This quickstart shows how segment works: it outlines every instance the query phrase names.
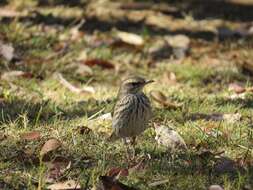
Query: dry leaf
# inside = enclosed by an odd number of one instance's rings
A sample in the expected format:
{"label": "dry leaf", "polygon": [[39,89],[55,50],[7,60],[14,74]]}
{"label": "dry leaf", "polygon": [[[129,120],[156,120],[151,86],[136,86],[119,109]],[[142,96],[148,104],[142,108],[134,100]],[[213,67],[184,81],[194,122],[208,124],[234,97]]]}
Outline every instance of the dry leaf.
{"label": "dry leaf", "polygon": [[173,47],[179,47],[188,49],[187,48],[189,47],[190,41],[189,37],[188,37],[185,35],[178,34],[180,35],[170,36],[166,36],[165,38],[168,43]]}
{"label": "dry leaf", "polygon": [[237,167],[235,161],[234,161],[229,158],[225,157],[221,157],[217,162],[214,167],[214,171],[220,174],[228,173],[232,174],[230,173],[236,173],[237,171]]}
{"label": "dry leaf", "polygon": [[125,176],[125,177],[129,175],[128,169],[124,168],[120,168],[119,167],[115,168],[111,168],[107,173],[108,176],[112,177],[116,177],[117,176],[118,177],[123,176],[121,177]]}
{"label": "dry leaf", "polygon": [[246,89],[244,87],[237,83],[233,83],[229,84],[228,90],[231,91],[232,91],[238,94],[245,92]]}
{"label": "dry leaf", "polygon": [[10,72],[6,72],[2,74],[1,79],[4,80],[11,80],[16,78],[16,77],[31,78],[34,76],[30,73],[21,71],[8,71]]}
{"label": "dry leaf", "polygon": [[87,59],[89,60],[85,60],[83,63],[86,65],[90,66],[94,66],[96,65],[106,69],[114,69],[114,65],[110,62],[105,60],[97,59]]}
{"label": "dry leaf", "polygon": [[223,188],[221,186],[217,185],[211,185],[208,190],[223,190]]}
{"label": "dry leaf", "polygon": [[75,66],[77,66],[75,73],[81,75],[90,75],[88,76],[93,75],[93,71],[89,66],[82,64],[79,63]]}
{"label": "dry leaf", "polygon": [[50,140],[46,141],[42,148],[41,147],[40,155],[43,156],[49,152],[53,151],[54,150],[55,150],[61,146],[61,142],[59,140],[55,139],[48,139]]}
{"label": "dry leaf", "polygon": [[164,79],[162,80],[168,84],[173,84],[177,82],[176,76],[175,73],[168,71],[169,72],[165,72],[162,79]]}
{"label": "dry leaf", "polygon": [[117,32],[117,37],[124,42],[132,45],[138,46],[142,46],[144,43],[144,41],[142,37],[136,34],[124,32]]}
{"label": "dry leaf", "polygon": [[37,140],[40,139],[41,135],[39,131],[34,131],[26,133],[25,133],[21,135],[21,139],[25,140],[29,140],[29,141],[33,140]]}
{"label": "dry leaf", "polygon": [[9,18],[16,17],[24,16],[27,14],[24,12],[17,12],[17,11],[5,8],[0,8],[0,17],[5,17]]}
{"label": "dry leaf", "polygon": [[229,99],[234,100],[240,99],[244,100],[246,97],[246,93],[241,93],[239,94],[233,94],[228,97]]}
{"label": "dry leaf", "polygon": [[154,100],[163,106],[169,108],[178,108],[180,105],[170,102],[167,98],[162,92],[158,91],[151,91],[150,94],[152,99]]}
{"label": "dry leaf", "polygon": [[60,82],[60,83],[70,90],[71,92],[78,93],[95,93],[95,89],[93,87],[89,86],[84,87],[80,88],[75,87],[75,86],[70,83],[64,78],[63,77],[59,72],[57,75]]}
{"label": "dry leaf", "polygon": [[187,149],[187,148],[186,144],[184,140],[177,132],[170,128],[166,126],[162,125],[159,125],[161,126],[155,124],[155,129],[156,135],[155,140],[159,143],[157,144],[162,145],[169,149],[169,150],[173,152],[177,150],[178,149]]}
{"label": "dry leaf", "polygon": [[3,56],[7,61],[11,61],[14,57],[14,50],[13,46],[5,44],[3,44],[0,40],[0,56]]}
{"label": "dry leaf", "polygon": [[223,114],[223,120],[229,123],[235,123],[240,121],[241,117],[242,117],[240,113],[235,113],[237,114]]}
{"label": "dry leaf", "polygon": [[47,189],[54,190],[70,190],[81,189],[81,188],[80,184],[76,182],[73,180],[68,180],[68,181],[56,183],[48,186]]}
{"label": "dry leaf", "polygon": [[79,61],[83,61],[87,59],[87,52],[86,51],[82,51],[79,55],[76,60]]}
{"label": "dry leaf", "polygon": [[81,135],[88,134],[92,131],[91,129],[86,126],[78,126],[78,130]]}
{"label": "dry leaf", "polygon": [[66,170],[70,168],[71,164],[71,162],[67,159],[62,157],[58,157],[54,159],[54,161],[46,163],[48,169],[46,173],[46,182],[51,183],[58,179],[59,177],[63,175]]}
{"label": "dry leaf", "polygon": [[123,184],[117,180],[113,177],[107,176],[100,176],[99,179],[98,183],[91,189],[94,190],[136,190],[135,188],[127,186]]}
{"label": "dry leaf", "polygon": [[145,158],[142,158],[138,163],[130,167],[128,170],[130,174],[133,173],[137,172],[144,171],[144,170],[146,166],[145,162]]}

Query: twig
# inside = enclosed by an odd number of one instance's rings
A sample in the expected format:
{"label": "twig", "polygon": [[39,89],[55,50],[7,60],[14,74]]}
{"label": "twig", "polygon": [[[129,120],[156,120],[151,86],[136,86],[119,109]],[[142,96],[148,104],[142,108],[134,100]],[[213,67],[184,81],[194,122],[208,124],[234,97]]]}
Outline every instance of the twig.
{"label": "twig", "polygon": [[153,187],[161,185],[169,182],[170,181],[168,178],[167,180],[163,180],[154,182],[149,184],[148,186],[151,187]]}
{"label": "twig", "polygon": [[70,83],[65,79],[63,77],[59,72],[57,75],[57,76],[61,84],[63,85],[71,91],[75,93],[95,93],[95,91],[93,87],[87,86],[88,87],[78,88],[76,87]]}

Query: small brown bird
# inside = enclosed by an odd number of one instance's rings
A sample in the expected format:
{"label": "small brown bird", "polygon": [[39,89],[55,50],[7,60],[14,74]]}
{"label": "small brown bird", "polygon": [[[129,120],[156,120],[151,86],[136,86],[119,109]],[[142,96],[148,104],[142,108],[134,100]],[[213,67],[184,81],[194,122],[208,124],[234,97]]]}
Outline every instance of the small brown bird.
{"label": "small brown bird", "polygon": [[[151,117],[152,113],[150,102],[146,95],[144,94],[142,90],[144,86],[154,81],[152,80],[146,80],[140,77],[130,77],[122,82],[118,94],[117,101],[114,108],[113,118],[112,123],[113,131],[109,139],[111,141],[116,140],[122,138],[125,144],[127,143],[126,139],[131,137],[133,147],[134,145],[136,136],[140,135],[148,126],[148,122]],[[129,150],[127,149],[127,150],[129,154]]]}

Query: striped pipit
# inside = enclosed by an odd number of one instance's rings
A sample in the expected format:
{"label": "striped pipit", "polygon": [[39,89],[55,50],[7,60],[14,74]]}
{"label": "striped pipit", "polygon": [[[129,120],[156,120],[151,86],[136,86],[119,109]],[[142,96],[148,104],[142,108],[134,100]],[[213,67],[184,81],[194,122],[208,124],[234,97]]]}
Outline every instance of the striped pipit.
{"label": "striped pipit", "polygon": [[136,136],[140,135],[148,126],[148,121],[150,120],[152,113],[150,102],[146,95],[142,91],[144,86],[154,81],[151,80],[146,80],[140,77],[130,77],[122,82],[119,90],[116,103],[114,109],[112,124],[113,131],[109,139],[111,141],[119,139],[123,139],[123,141],[126,145],[128,158],[130,159],[129,151],[127,143],[127,140],[129,137],[134,148]]}

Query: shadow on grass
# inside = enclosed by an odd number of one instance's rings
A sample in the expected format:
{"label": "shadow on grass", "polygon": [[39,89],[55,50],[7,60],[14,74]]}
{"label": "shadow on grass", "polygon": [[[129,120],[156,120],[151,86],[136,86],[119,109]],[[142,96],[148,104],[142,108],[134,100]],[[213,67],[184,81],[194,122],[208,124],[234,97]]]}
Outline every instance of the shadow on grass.
{"label": "shadow on grass", "polygon": [[102,102],[94,100],[77,102],[67,106],[63,105],[57,105],[49,101],[33,102],[29,102],[25,100],[21,99],[15,99],[13,100],[0,102],[0,123],[8,123],[17,121],[21,121],[24,116],[27,117],[28,121],[32,124],[43,123],[51,123],[57,120],[69,120],[86,116],[89,117],[108,106],[110,101],[104,101]]}
{"label": "shadow on grass", "polygon": [[87,0],[70,0],[72,1],[66,0],[38,0],[38,5],[41,6],[56,6],[61,5],[73,7],[75,6],[79,6],[83,7],[87,2]]}
{"label": "shadow on grass", "polygon": [[159,3],[165,3],[171,6],[171,5],[177,7],[180,11],[180,12],[192,15],[194,19],[201,20],[211,18],[217,18],[230,21],[249,22],[253,20],[253,5],[252,1],[249,0],[248,3],[242,4],[240,0],[234,1],[235,2],[223,0],[184,0],[179,1],[173,0],[137,0],[145,3],[147,2],[152,3],[155,5]]}

